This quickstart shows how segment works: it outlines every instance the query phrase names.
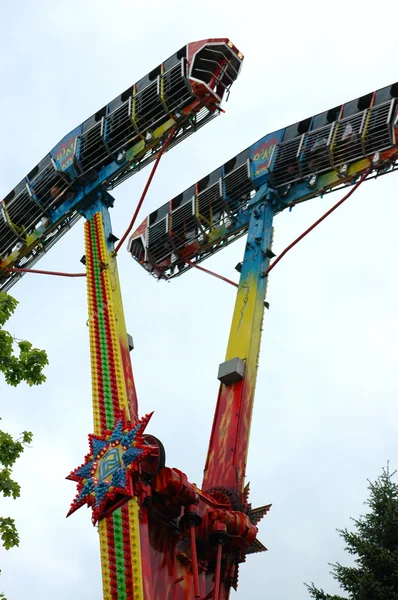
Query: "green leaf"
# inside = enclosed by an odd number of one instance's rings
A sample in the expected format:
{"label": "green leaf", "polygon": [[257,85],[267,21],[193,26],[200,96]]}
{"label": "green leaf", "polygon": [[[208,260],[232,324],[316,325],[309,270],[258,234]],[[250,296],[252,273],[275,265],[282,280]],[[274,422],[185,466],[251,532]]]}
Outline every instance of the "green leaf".
{"label": "green leaf", "polygon": [[20,541],[18,533],[15,524],[15,520],[9,517],[5,518],[0,516],[0,539],[1,537],[3,547],[7,550],[13,547],[18,546]]}
{"label": "green leaf", "polygon": [[29,341],[18,341],[17,346],[19,352],[17,355],[14,350],[14,339],[9,332],[5,331],[2,327],[14,312],[18,303],[15,299],[8,295],[0,292],[0,370],[3,374],[7,384],[15,387],[23,381],[30,386],[35,385],[39,385],[44,382],[46,378],[43,372],[44,368],[48,365],[48,358],[46,352],[33,347]]}
{"label": "green leaf", "polygon": [[22,443],[25,444],[30,444],[32,441],[33,437],[33,433],[31,432],[24,431],[23,433],[22,431]]}
{"label": "green leaf", "polygon": [[15,310],[19,302],[11,296],[6,293],[0,292],[0,326],[3,326],[7,320],[11,317]]}
{"label": "green leaf", "polygon": [[15,499],[20,496],[20,485],[15,481],[11,477],[11,468],[3,468],[0,472],[0,493],[2,493],[4,497],[11,497],[11,496]]}

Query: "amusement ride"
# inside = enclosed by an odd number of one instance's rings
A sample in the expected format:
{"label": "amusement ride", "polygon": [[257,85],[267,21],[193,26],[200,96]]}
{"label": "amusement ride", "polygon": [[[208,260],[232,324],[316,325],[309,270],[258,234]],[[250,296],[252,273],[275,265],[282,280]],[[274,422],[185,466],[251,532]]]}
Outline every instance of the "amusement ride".
{"label": "amusement ride", "polygon": [[[398,82],[266,135],[150,214],[132,233],[139,212],[162,155],[220,114],[241,68],[243,55],[228,38],[215,38],[187,44],[63,138],[0,203],[0,291],[7,291],[27,272],[86,278],[92,386],[93,428],[86,457],[67,477],[78,484],[68,515],[86,504],[92,509],[92,520],[99,533],[104,600],[228,600],[231,588],[237,589],[239,566],[249,554],[267,550],[257,537],[257,524],[272,506],[251,507],[245,475],[268,276],[283,255],[350,196],[364,181],[398,169]],[[199,489],[180,469],[167,466],[164,445],[146,430],[152,414],[140,417],[130,357],[132,341],[126,330],[116,257],[126,238],[132,258],[157,279],[170,280],[195,267],[238,287],[225,361],[218,367],[219,390],[202,484]],[[274,216],[297,204],[339,189],[349,189],[345,196],[276,258],[272,250]],[[34,265],[82,216],[85,220],[85,273],[64,273],[35,270]],[[115,203],[110,191],[153,161],[152,170],[129,227],[119,241],[112,231],[109,210]],[[246,234],[244,257],[236,267],[240,275],[239,285],[201,266],[204,260]]]}

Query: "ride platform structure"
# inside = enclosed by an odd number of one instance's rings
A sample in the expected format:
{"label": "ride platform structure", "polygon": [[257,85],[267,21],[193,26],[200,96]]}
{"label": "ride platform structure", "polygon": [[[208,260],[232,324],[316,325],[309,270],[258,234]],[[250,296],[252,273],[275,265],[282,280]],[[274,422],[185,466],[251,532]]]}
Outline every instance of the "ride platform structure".
{"label": "ride platform structure", "polygon": [[[87,290],[92,390],[93,426],[86,457],[67,477],[78,485],[68,516],[84,505],[91,507],[93,525],[98,527],[104,600],[228,600],[231,589],[237,589],[239,568],[249,554],[267,550],[258,537],[258,522],[270,511],[270,503],[254,509],[250,503],[246,467],[268,277],[277,260],[272,250],[274,219],[278,213],[299,203],[341,189],[355,190],[365,179],[396,171],[398,158],[398,84],[393,84],[267,135],[149,215],[130,236],[132,226],[162,154],[217,116],[240,72],[243,55],[228,38],[216,38],[188,44],[62,139],[2,201],[0,209],[0,290],[8,291],[68,229],[84,216],[85,254],[84,259]],[[134,260],[157,279],[169,280],[199,266],[202,261],[246,234],[243,261],[237,265],[239,281],[226,355],[217,372],[220,384],[202,484],[198,488],[182,470],[167,465],[164,444],[149,432],[151,413],[140,415],[130,355],[131,344],[126,328],[117,263],[119,248],[130,234],[128,248]],[[154,160],[153,169],[129,229],[119,242],[112,231],[110,211],[116,201],[110,193],[116,186]]]}

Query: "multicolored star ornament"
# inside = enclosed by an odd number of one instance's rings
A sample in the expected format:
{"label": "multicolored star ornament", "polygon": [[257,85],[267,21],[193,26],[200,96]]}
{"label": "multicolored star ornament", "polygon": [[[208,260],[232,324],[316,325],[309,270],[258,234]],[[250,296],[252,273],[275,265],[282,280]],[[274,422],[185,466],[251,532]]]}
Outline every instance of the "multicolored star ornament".
{"label": "multicolored star ornament", "polygon": [[152,414],[152,413],[133,423],[127,422],[123,413],[116,421],[113,429],[100,436],[89,434],[89,443],[90,451],[82,465],[71,472],[67,478],[78,483],[78,492],[67,515],[68,516],[85,504],[92,507],[92,521],[94,525],[103,517],[116,508],[133,495],[131,472],[136,471],[141,460],[151,452],[152,448],[144,443],[143,433]]}

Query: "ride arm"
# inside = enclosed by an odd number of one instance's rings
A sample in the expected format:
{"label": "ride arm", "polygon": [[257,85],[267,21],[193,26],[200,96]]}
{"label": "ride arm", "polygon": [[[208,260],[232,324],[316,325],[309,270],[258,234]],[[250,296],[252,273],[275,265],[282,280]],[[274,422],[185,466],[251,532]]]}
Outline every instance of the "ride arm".
{"label": "ride arm", "polygon": [[9,267],[30,268],[70,228],[75,224],[95,193],[112,189],[155,159],[171,131],[177,130],[169,149],[196,131],[219,114],[221,102],[229,93],[232,84],[238,76],[243,56],[227,38],[217,38],[188,44],[64,137],[0,203],[0,290],[7,291],[21,274],[6,272]]}
{"label": "ride arm", "polygon": [[398,83],[360,98],[267,135],[206,176],[148,217],[131,237],[129,248],[134,259],[157,278],[168,279],[178,276],[243,235],[247,232],[250,219],[249,202],[262,185],[267,185],[274,190],[279,199],[278,211],[292,207],[301,202],[320,197],[327,193],[352,185],[369,169],[379,176],[396,170],[398,158]]}

